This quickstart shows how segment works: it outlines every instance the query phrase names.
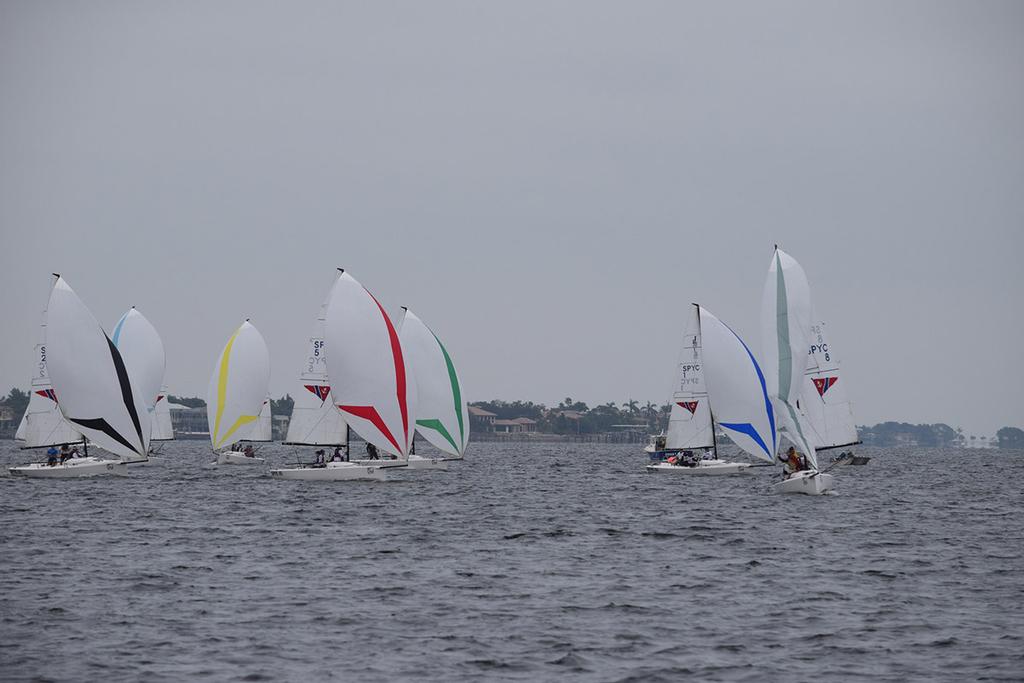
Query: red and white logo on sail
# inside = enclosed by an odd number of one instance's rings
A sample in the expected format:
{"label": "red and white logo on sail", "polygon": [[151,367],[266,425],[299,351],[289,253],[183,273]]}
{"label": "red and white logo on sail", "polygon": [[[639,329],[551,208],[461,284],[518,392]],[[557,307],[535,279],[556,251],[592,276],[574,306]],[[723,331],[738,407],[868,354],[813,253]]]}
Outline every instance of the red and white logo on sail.
{"label": "red and white logo on sail", "polygon": [[828,390],[832,386],[838,381],[838,377],[826,377],[822,378],[811,378],[820,396],[823,396]]}
{"label": "red and white logo on sail", "polygon": [[687,401],[685,402],[677,402],[677,405],[687,410],[694,415],[699,401]]}

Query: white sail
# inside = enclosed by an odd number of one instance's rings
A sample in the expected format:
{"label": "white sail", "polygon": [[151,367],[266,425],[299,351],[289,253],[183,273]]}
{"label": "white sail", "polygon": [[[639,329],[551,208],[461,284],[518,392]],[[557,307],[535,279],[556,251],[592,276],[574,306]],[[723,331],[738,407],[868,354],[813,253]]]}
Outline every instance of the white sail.
{"label": "white sail", "polygon": [[153,420],[151,436],[151,441],[165,441],[174,439],[174,435],[169,406],[168,395],[168,391],[166,386],[162,386],[156,402],[153,414]]}
{"label": "white sail", "polygon": [[327,365],[333,399],[351,427],[365,439],[381,449],[407,459],[414,432],[416,404],[416,387],[396,330],[383,308],[367,290],[347,273],[342,273],[334,285],[328,305],[325,323],[325,338],[329,352]]}
{"label": "white sail", "polygon": [[840,383],[840,362],[825,333],[825,322],[811,326],[807,365],[797,406],[806,417],[805,423],[809,438],[816,449],[823,449],[851,445],[859,442],[851,404],[847,399],[844,383]]}
{"label": "white sail", "polygon": [[416,430],[432,444],[442,451],[456,457],[463,457],[469,438],[468,406],[464,400],[460,381],[450,356],[438,337],[414,314],[406,308],[399,332],[402,349],[406,355],[415,378],[417,398]]}
{"label": "white sail", "polygon": [[249,435],[242,440],[252,442],[269,442],[273,440],[272,429],[272,420],[271,399],[268,393],[262,405],[255,425]]}
{"label": "white sail", "polygon": [[786,436],[807,458],[812,467],[817,467],[816,455],[805,424],[806,420],[796,407],[804,381],[811,316],[810,290],[804,271],[796,260],[776,247],[768,272],[763,293],[761,318],[764,370],[768,394],[774,402],[780,423]]}
{"label": "white sail", "polygon": [[293,409],[284,443],[299,445],[324,445],[339,446],[347,444],[347,425],[341,412],[333,402],[327,372],[324,330],[328,298],[321,306],[308,341],[307,352],[299,377],[299,386],[293,399]]}
{"label": "white sail", "polygon": [[29,403],[20,423],[15,436],[23,448],[34,448],[78,442],[83,439],[82,435],[66,421],[58,406],[56,394],[53,390],[48,374],[46,358],[46,312],[44,311],[40,331],[39,342],[36,346],[36,361],[31,386]]}
{"label": "white sail", "polygon": [[270,376],[269,352],[264,339],[257,329],[247,320],[232,334],[218,358],[209,384],[207,396],[207,412],[211,444],[215,450],[246,438],[256,426],[257,419],[267,394]]}
{"label": "white sail", "polygon": [[147,458],[150,435],[150,416],[140,389],[134,385],[118,350],[89,310],[62,278],[58,277],[51,293],[47,315],[47,364],[60,409],[67,420],[90,441],[128,461]]}
{"label": "white sail", "polygon": [[777,448],[776,418],[774,409],[768,395],[763,372],[747,346],[732,330],[702,306],[699,311],[704,375],[715,421],[738,446],[755,457],[772,462]]}
{"label": "white sail", "polygon": [[153,418],[165,371],[165,350],[161,339],[153,325],[133,306],[119,320],[114,327],[111,339],[121,355],[130,378],[142,395],[151,417],[151,428],[156,422]]}
{"label": "white sail", "polygon": [[666,438],[666,448],[670,450],[700,448],[712,448],[715,444],[711,413],[703,367],[701,334],[698,308],[695,304],[689,310],[683,332],[679,361],[676,367],[674,392],[672,397],[670,418]]}

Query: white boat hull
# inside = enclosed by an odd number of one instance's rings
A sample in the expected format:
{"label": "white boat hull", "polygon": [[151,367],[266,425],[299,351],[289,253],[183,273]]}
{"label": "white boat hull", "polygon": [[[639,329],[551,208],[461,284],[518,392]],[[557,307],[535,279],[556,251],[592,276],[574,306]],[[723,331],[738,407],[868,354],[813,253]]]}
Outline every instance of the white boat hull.
{"label": "white boat hull", "polygon": [[[442,457],[430,458],[414,455],[410,455],[407,462],[406,469],[425,470],[447,470],[448,468],[446,459]],[[364,466],[378,466],[389,463],[396,464],[400,462],[396,460],[375,460],[360,459],[351,462]]]}
{"label": "white boat hull", "polygon": [[380,461],[375,461],[377,466],[366,466],[351,462],[331,462],[323,466],[310,466],[304,467],[275,469],[271,470],[272,477],[282,479],[317,481],[359,480],[386,480],[386,467],[380,467]]}
{"label": "white boat hull", "polygon": [[774,485],[777,493],[797,493],[809,495],[822,495],[829,491],[833,488],[834,479],[832,475],[820,473],[814,470],[807,470],[795,473],[785,480]]}
{"label": "white boat hull", "polygon": [[265,463],[265,459],[258,457],[248,457],[241,453],[240,452],[221,452],[217,453],[217,464],[224,465],[259,465]]}
{"label": "white boat hull", "polygon": [[664,462],[646,465],[646,471],[654,473],[662,473],[683,474],[705,476],[740,474],[746,472],[750,467],[750,463],[739,463],[720,460],[701,460],[694,466],[685,466],[675,465]]}
{"label": "white boat hull", "polygon": [[33,463],[22,466],[9,467],[10,475],[36,478],[76,478],[106,475],[127,475],[127,465],[119,461],[103,459],[92,457],[70,459],[63,464],[51,466],[44,463]]}

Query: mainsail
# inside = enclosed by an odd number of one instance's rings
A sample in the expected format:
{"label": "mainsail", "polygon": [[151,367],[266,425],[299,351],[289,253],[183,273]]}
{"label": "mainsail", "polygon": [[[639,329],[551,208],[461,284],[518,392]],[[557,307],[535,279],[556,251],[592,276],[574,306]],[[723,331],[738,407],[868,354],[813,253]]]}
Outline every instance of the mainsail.
{"label": "mainsail", "polygon": [[343,271],[334,285],[328,304],[325,323],[325,338],[329,351],[327,366],[333,400],[351,427],[365,439],[384,451],[407,459],[415,430],[416,400],[416,385],[395,327],[381,305],[360,283]]}
{"label": "mainsail", "polygon": [[151,435],[151,441],[165,441],[174,439],[174,435],[169,405],[168,392],[166,385],[162,385],[160,390],[154,410],[153,415],[153,423]]}
{"label": "mainsail", "polygon": [[255,425],[249,435],[243,440],[250,442],[270,442],[273,440],[272,429],[272,418],[271,399],[268,393],[262,405]]}
{"label": "mainsail", "polygon": [[264,339],[257,329],[246,320],[230,337],[217,360],[208,388],[207,399],[207,411],[209,430],[212,447],[216,450],[247,437],[254,429],[268,389],[270,374],[269,353]]}
{"label": "mainsail", "polygon": [[460,381],[450,355],[438,338],[412,311],[406,310],[399,332],[402,349],[406,355],[415,378],[417,398],[416,430],[434,446],[454,457],[463,457],[469,438],[468,408],[464,399]]}
{"label": "mainsail", "polygon": [[715,446],[713,424],[703,366],[699,306],[692,305],[683,330],[680,354],[675,375],[675,383],[665,447],[671,450],[698,448],[711,448]]}
{"label": "mainsail", "polygon": [[326,349],[324,338],[325,316],[330,294],[321,306],[308,340],[307,353],[299,377],[299,386],[295,393],[292,413],[284,443],[299,445],[322,445],[341,446],[347,444],[347,424],[331,397],[331,389],[327,374]]}
{"label": "mainsail", "polygon": [[128,461],[147,458],[150,436],[150,416],[143,396],[130,377],[120,353],[87,307],[59,275],[51,293],[47,316],[47,364],[62,414],[88,440]]}
{"label": "mainsail", "polygon": [[807,365],[800,392],[798,406],[806,417],[806,424],[812,444],[818,450],[840,447],[859,443],[852,407],[846,396],[845,383],[841,383],[840,363],[835,350],[826,337],[824,321],[811,326]]}
{"label": "mainsail", "polygon": [[47,368],[46,327],[46,311],[44,310],[40,327],[39,342],[36,346],[36,361],[31,386],[29,404],[16,432],[15,439],[21,442],[21,448],[34,448],[68,444],[82,441],[83,436],[66,421],[58,405],[56,393],[52,387]]}

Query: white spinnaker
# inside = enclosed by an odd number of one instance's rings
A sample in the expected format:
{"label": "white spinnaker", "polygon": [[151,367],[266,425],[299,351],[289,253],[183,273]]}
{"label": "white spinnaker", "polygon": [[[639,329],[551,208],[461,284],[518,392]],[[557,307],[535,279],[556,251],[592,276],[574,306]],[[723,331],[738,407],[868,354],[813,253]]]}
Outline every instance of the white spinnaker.
{"label": "white spinnaker", "polygon": [[675,383],[666,441],[666,449],[710,448],[715,446],[712,419],[703,367],[701,334],[698,307],[694,304],[688,310],[681,341],[681,349],[674,377]]}
{"label": "white spinnaker", "polygon": [[407,459],[415,428],[416,402],[416,384],[395,329],[383,308],[361,284],[346,273],[342,273],[334,285],[329,301],[325,323],[325,339],[329,350],[327,365],[333,399],[352,429],[380,449]]}
{"label": "white spinnaker", "polygon": [[252,442],[269,442],[273,440],[272,429],[272,420],[271,399],[268,393],[262,405],[254,428],[244,440]]}
{"label": "white spinnaker", "polygon": [[324,340],[324,330],[328,298],[321,306],[308,340],[307,353],[299,377],[299,386],[293,399],[293,409],[284,443],[300,445],[347,445],[347,425],[341,412],[335,405],[332,399],[326,364],[326,344]]}
{"label": "white spinnaker", "polygon": [[704,376],[715,420],[739,447],[756,457],[773,463],[777,445],[776,423],[774,409],[768,396],[762,371],[746,344],[726,325],[701,306],[699,310]]}
{"label": "white spinnaker", "polygon": [[150,435],[150,416],[140,389],[134,385],[118,350],[86,306],[62,278],[58,277],[51,293],[47,314],[47,365],[60,408],[66,419],[90,441],[127,461],[147,458]]}
{"label": "white spinnaker", "polygon": [[44,310],[40,331],[39,342],[36,347],[36,362],[31,383],[29,404],[18,428],[15,439],[22,442],[21,448],[33,448],[79,442],[83,439],[82,435],[66,421],[58,406],[56,394],[53,390],[48,374],[46,358],[46,314]]}
{"label": "white spinnaker", "polygon": [[399,331],[401,346],[415,377],[417,399],[416,430],[433,445],[444,452],[456,457],[463,457],[469,438],[468,408],[464,399],[460,381],[451,358],[439,339],[413,312],[406,309]]}
{"label": "white spinnaker", "polygon": [[173,440],[174,436],[169,405],[167,386],[162,386],[159,393],[153,414],[153,422],[151,436],[151,441],[160,441]]}
{"label": "white spinnaker", "polygon": [[134,306],[119,319],[115,326],[111,338],[120,353],[133,384],[137,385],[146,403],[149,413],[153,413],[162,386],[165,369],[165,353],[162,341],[154,326]]}
{"label": "white spinnaker", "polygon": [[270,374],[269,352],[264,339],[257,329],[247,320],[232,334],[218,358],[213,371],[207,393],[207,416],[212,447],[216,450],[245,438],[253,431],[268,390]]}
{"label": "white spinnaker", "polygon": [[810,330],[811,308],[809,285],[803,269],[795,259],[776,247],[768,272],[763,292],[761,321],[764,369],[767,390],[775,405],[781,425],[787,438],[805,455],[812,466],[816,468],[817,464],[813,446],[805,428],[805,419],[796,407],[803,383],[807,360],[808,336]]}
{"label": "white spinnaker", "polygon": [[799,398],[799,408],[806,417],[804,423],[813,446],[818,449],[832,448],[854,444],[859,442],[851,404],[848,400],[845,391],[845,384],[840,382],[840,363],[826,336],[825,322],[811,325],[807,367]]}

